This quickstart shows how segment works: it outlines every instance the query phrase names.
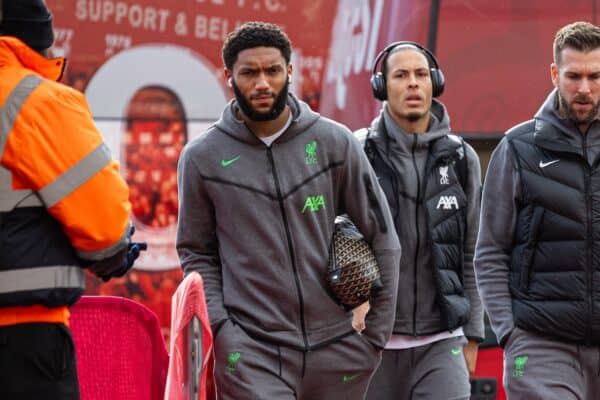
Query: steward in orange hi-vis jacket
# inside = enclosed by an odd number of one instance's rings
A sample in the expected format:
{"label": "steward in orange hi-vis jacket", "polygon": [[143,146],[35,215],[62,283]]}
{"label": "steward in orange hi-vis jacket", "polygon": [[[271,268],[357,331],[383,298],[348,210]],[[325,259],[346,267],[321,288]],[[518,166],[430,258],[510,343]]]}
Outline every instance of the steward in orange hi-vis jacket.
{"label": "steward in orange hi-vis jacket", "polygon": [[43,0],[0,0],[0,398],[80,399],[72,340],[68,329],[69,307],[79,298],[84,288],[84,268],[89,268],[104,280],[123,275],[133,264],[145,244],[131,243],[130,208],[127,186],[94,124],[85,97],[75,90],[56,82],[63,73],[65,59],[49,59],[44,55],[53,42],[52,17]]}

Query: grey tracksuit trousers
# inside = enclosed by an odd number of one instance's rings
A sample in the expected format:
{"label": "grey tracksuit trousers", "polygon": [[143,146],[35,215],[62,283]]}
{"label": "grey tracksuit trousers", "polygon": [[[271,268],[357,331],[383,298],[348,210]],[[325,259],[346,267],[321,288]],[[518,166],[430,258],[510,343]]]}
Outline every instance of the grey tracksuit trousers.
{"label": "grey tracksuit trousers", "polygon": [[600,398],[600,346],[584,346],[563,342],[534,333],[515,328],[507,341],[504,351],[504,386],[509,400],[595,400]]}
{"label": "grey tracksuit trousers", "polygon": [[351,334],[321,348],[308,352],[295,350],[252,338],[236,324],[229,319],[219,330],[214,341],[215,353],[215,367],[214,371],[219,400],[360,400],[364,399],[368,384],[381,359],[381,352],[358,333]]}
{"label": "grey tracksuit trousers", "polygon": [[384,350],[382,361],[369,386],[367,400],[468,400],[470,396],[470,390],[469,375],[462,350],[466,342],[465,336],[441,340],[424,346],[399,350]]}

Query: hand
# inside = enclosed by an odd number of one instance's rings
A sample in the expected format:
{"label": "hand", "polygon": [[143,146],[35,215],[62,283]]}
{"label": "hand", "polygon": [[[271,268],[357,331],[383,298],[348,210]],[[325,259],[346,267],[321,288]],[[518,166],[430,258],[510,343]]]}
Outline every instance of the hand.
{"label": "hand", "polygon": [[141,252],[142,251],[146,251],[148,247],[146,242],[131,242],[128,247],[127,257],[128,269],[132,267],[134,263],[134,262],[139,256]]}
{"label": "hand", "polygon": [[368,312],[369,312],[370,306],[368,301],[353,309],[353,314],[352,325],[355,330],[360,333],[366,328],[365,319]]}
{"label": "hand", "polygon": [[109,274],[101,276],[102,280],[106,282],[107,281],[114,277],[120,277],[122,276],[133,267],[135,261],[139,256],[141,251],[147,250],[147,242],[130,242],[127,249],[126,255],[123,260],[120,266]]}
{"label": "hand", "polygon": [[469,340],[467,344],[463,347],[463,352],[468,370],[471,376],[475,371],[477,359],[478,348],[479,344],[477,341]]}

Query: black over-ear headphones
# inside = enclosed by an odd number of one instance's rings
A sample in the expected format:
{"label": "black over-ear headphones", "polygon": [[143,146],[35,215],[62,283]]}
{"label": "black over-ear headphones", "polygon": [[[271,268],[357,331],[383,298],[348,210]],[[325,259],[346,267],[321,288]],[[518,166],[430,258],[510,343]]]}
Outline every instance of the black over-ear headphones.
{"label": "black over-ear headphones", "polygon": [[407,41],[399,41],[390,44],[378,54],[374,62],[372,70],[372,75],[370,81],[373,94],[375,98],[382,101],[387,100],[387,96],[386,79],[382,71],[377,71],[379,61],[383,65],[392,51],[399,46],[405,46],[422,52],[428,60],[432,85],[432,97],[439,97],[444,91],[445,78],[433,53],[426,48],[415,42]]}

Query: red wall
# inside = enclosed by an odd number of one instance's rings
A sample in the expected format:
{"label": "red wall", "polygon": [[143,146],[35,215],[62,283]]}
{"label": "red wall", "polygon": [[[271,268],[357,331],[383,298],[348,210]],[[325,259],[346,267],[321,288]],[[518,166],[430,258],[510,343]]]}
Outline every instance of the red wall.
{"label": "red wall", "polygon": [[[517,123],[531,118],[551,89],[550,66],[552,59],[552,44],[555,32],[562,26],[578,20],[594,21],[596,1],[544,0],[503,0],[499,1],[479,0],[441,0],[436,35],[436,55],[446,78],[446,91],[440,98],[449,109],[452,127],[456,132],[481,134],[500,133]],[[377,113],[382,104],[373,99],[369,84],[372,62],[376,54],[389,43],[400,40],[413,40],[427,46],[430,30],[429,19],[432,2],[417,0],[358,0],[353,2],[340,0],[335,21],[324,83],[321,110],[323,114],[341,121],[355,129],[366,126]],[[352,70],[344,69],[354,56],[351,44],[367,33],[377,44],[377,53],[369,54],[361,69]],[[364,15],[366,10],[382,9],[380,25],[374,36],[362,24],[342,21],[362,21],[356,17],[347,18],[346,14]]]}

